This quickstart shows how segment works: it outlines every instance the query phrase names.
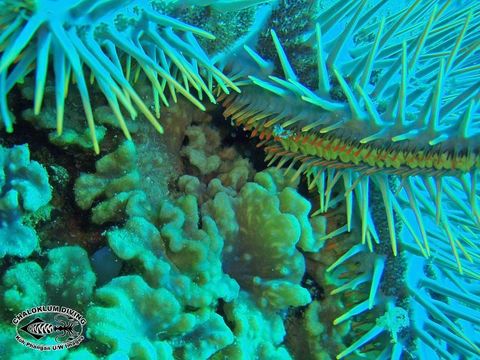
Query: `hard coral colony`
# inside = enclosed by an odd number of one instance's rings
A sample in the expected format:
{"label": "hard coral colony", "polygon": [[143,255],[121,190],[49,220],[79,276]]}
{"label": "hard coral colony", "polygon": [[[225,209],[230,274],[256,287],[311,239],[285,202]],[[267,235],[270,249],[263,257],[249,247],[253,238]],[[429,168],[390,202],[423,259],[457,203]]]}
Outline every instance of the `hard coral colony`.
{"label": "hard coral colony", "polygon": [[[0,237],[1,294],[0,357],[7,359],[34,358],[83,359],[108,358],[175,359],[474,359],[480,357],[479,211],[480,125],[480,1],[449,0],[334,0],[246,0],[28,1],[2,0],[0,9],[0,112],[3,125],[1,156]],[[11,318],[26,308],[53,303],[76,309],[87,316],[86,340],[73,349],[44,353],[17,344]],[[252,143],[266,151],[267,169],[254,168],[242,155],[255,159]],[[218,107],[207,103],[222,103],[224,117],[251,136],[249,142],[219,121]],[[107,153],[95,162],[88,148],[100,153],[100,142]],[[44,129],[56,128],[58,135],[43,138]],[[88,125],[88,136],[81,140],[83,121]],[[146,117],[156,131],[140,123]]]}

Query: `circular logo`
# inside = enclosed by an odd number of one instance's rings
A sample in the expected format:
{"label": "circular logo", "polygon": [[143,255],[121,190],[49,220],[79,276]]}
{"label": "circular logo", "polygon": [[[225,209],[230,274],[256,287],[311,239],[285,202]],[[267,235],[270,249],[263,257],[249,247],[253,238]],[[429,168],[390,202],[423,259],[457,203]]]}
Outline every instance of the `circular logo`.
{"label": "circular logo", "polygon": [[80,344],[84,338],[83,333],[87,320],[77,311],[63,306],[53,305],[45,305],[31,308],[24,311],[18,314],[13,318],[12,322],[16,327],[16,340],[23,345],[29,348],[42,351],[51,351],[62,350],[74,347]]}

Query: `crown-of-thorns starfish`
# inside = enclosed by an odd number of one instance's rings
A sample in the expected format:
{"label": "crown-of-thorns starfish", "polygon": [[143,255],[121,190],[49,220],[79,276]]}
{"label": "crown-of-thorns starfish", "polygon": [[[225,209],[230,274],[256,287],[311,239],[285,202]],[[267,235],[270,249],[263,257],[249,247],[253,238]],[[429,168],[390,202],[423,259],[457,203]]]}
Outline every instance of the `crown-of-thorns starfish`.
{"label": "crown-of-thorns starfish", "polygon": [[[455,177],[468,198],[469,207],[462,206],[466,216],[480,222],[480,216],[477,205],[477,182],[480,165],[480,138],[478,105],[480,101],[480,4],[476,2],[463,8],[455,8],[450,1],[416,0],[408,7],[395,12],[382,12],[382,7],[394,4],[388,1],[371,2],[350,0],[336,2],[316,16],[311,34],[306,34],[307,40],[316,51],[316,88],[310,88],[297,75],[289,60],[295,53],[288,54],[274,29],[270,32],[283,74],[271,72],[271,64],[250,47],[245,48],[260,70],[241,85],[242,95],[223,95],[225,114],[260,138],[270,164],[298,166],[296,176],[305,173],[311,187],[317,186],[320,196],[320,211],[327,210],[333,187],[340,182],[344,184],[349,230],[355,196],[361,219],[361,241],[371,246],[380,240],[368,206],[371,192],[381,192],[388,222],[390,242],[395,255],[398,251],[395,224],[397,218],[408,227],[425,257],[431,253],[418,199],[427,197],[435,204],[434,216],[448,238],[460,272],[462,267],[463,248],[442,209],[442,198],[455,199],[457,190],[447,178]],[[414,226],[408,219],[401,203],[404,198],[418,223]],[[401,182],[400,189],[392,190],[391,181],[398,178]],[[417,178],[423,183],[423,192],[417,185]]]}
{"label": "crown-of-thorns starfish", "polygon": [[[139,110],[161,134],[163,130],[157,119],[160,115],[160,104],[169,105],[168,94],[175,100],[178,92],[201,109],[205,109],[201,101],[203,96],[216,103],[212,93],[214,85],[229,94],[229,88],[239,91],[231,80],[216,67],[197,41],[196,37],[215,38],[212,34],[162,13],[160,7],[161,1],[138,0],[134,1],[118,0],[95,1],[89,0],[32,0],[28,1],[8,0],[3,2],[0,12],[0,112],[3,123],[8,133],[13,130],[12,117],[8,110],[7,97],[13,86],[31,72],[35,72],[34,110],[37,115],[41,110],[49,66],[53,68],[54,76],[58,133],[62,133],[65,108],[65,100],[71,79],[75,79],[88,124],[95,152],[100,152],[95,132],[93,112],[85,75],[96,80],[98,86],[108,102],[125,136],[130,140],[130,136],[121,107],[134,119]],[[134,65],[145,74],[153,88],[155,111],[155,116],[131,85],[132,69]],[[260,1],[233,1],[229,6],[244,7]]]}

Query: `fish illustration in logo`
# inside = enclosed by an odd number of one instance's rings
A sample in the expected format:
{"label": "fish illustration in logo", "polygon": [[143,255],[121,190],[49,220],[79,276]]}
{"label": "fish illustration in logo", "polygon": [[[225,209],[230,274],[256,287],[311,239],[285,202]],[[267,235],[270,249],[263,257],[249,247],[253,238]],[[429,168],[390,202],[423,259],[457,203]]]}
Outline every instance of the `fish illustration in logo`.
{"label": "fish illustration in logo", "polygon": [[50,323],[38,317],[22,327],[20,329],[27,333],[31,336],[38,340],[48,335],[55,335],[55,341],[59,342],[71,340],[79,336],[82,334],[75,329],[80,323],[76,319],[59,314],[54,317],[54,322]]}

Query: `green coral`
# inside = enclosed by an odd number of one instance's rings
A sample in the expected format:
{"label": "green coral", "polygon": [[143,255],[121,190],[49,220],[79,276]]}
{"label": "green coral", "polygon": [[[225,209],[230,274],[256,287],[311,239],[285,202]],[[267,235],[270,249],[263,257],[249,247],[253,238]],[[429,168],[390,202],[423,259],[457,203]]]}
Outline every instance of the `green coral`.
{"label": "green coral", "polygon": [[262,359],[272,359],[283,360],[292,359],[286,347],[282,345],[285,335],[285,331],[282,316],[274,311],[259,308],[254,299],[248,294],[242,291],[237,299],[232,302],[225,305],[224,309],[226,317],[233,327],[233,332],[235,336],[235,342],[221,351],[214,359],[246,360],[255,358]]}
{"label": "green coral", "polygon": [[[45,352],[35,351],[26,347],[15,341],[16,332],[15,327],[10,324],[0,324],[0,359],[17,360],[61,360],[68,359],[74,360],[74,357],[70,358],[68,354],[69,350],[51,351]],[[88,360],[88,358],[84,359]]]}
{"label": "green coral", "polygon": [[2,277],[3,307],[12,313],[17,313],[32,307],[45,304],[46,303],[47,295],[44,284],[44,276],[43,269],[36,262],[30,261],[17,264],[9,268]]}
{"label": "green coral", "polygon": [[131,216],[138,212],[143,213],[143,207],[145,200],[145,195],[139,190],[141,181],[141,176],[137,169],[137,154],[134,144],[130,141],[125,141],[117,150],[103,157],[97,161],[95,166],[96,174],[83,174],[76,180],[74,190],[76,203],[80,208],[85,210],[90,209],[96,200],[103,200],[92,208],[92,221],[97,224],[100,224],[111,221],[120,221],[125,213]]}
{"label": "green coral", "polygon": [[48,263],[44,270],[46,288],[51,302],[62,305],[70,306],[73,304],[80,306],[87,304],[92,295],[96,280],[95,275],[92,270],[87,252],[78,246],[72,247],[62,247],[49,250],[48,255]]}
{"label": "green coral", "polygon": [[11,313],[14,314],[35,306],[51,304],[63,305],[76,308],[85,306],[90,301],[95,283],[95,276],[91,268],[88,256],[85,250],[77,246],[66,246],[48,250],[48,262],[44,268],[34,261],[21,262],[10,267],[3,275],[2,279],[3,307]]}
{"label": "green coral", "polygon": [[[196,307],[208,306],[213,303],[219,298],[230,300],[235,297],[238,292],[238,285],[231,279],[223,273],[220,260],[221,244],[214,244],[217,239],[214,228],[205,230],[192,228],[183,229],[186,218],[180,209],[171,204],[166,204],[162,209],[163,215],[162,219],[170,222],[170,230],[165,230],[166,237],[174,240],[177,235],[181,240],[184,235],[183,246],[172,243],[171,248],[167,250],[168,246],[156,227],[143,218],[137,217],[131,218],[126,224],[124,228],[112,230],[106,234],[110,245],[117,256],[123,260],[130,260],[139,267],[147,280],[154,287],[165,287],[174,293],[187,304]],[[178,228],[171,229],[176,220]],[[188,221],[187,226],[192,225]]]}
{"label": "green coral", "polygon": [[[269,170],[256,175],[256,183],[250,182],[242,186],[238,192],[215,179],[206,186],[195,177],[185,176],[179,179],[179,186],[186,194],[162,203],[157,214],[153,213],[130,217],[123,227],[115,227],[106,233],[110,247],[117,256],[128,264],[131,272],[144,276],[130,275],[115,279],[97,291],[95,305],[89,309],[90,337],[105,346],[105,353],[150,358],[176,356],[183,359],[197,358],[203,359],[215,354],[235,359],[247,359],[257,353],[266,358],[290,358],[289,352],[282,344],[285,335],[284,318],[280,312],[290,307],[308,304],[311,300],[309,292],[300,285],[305,269],[303,257],[296,247],[301,243],[304,248],[312,251],[321,246],[322,242],[313,220],[309,218],[310,206],[279,171]],[[121,335],[123,326],[139,328],[139,334],[121,341]],[[127,314],[121,318],[100,323],[100,318],[112,318],[114,313]],[[143,297],[134,296],[131,302],[125,303],[125,293],[135,294],[142,293]],[[223,319],[217,312],[220,303],[225,315]],[[186,326],[177,332],[177,321]],[[246,343],[252,344],[248,351],[244,347]],[[156,315],[144,313],[147,308]],[[227,327],[226,322],[233,325],[232,331]],[[203,339],[212,332],[217,334]]]}
{"label": "green coral", "polygon": [[209,357],[219,349],[233,342],[233,337],[229,329],[218,315],[209,311],[201,310],[194,312],[185,312],[175,295],[163,288],[153,289],[141,277],[133,275],[114,279],[108,285],[96,291],[96,298],[101,304],[90,308],[87,313],[87,319],[91,325],[87,333],[89,337],[107,345],[113,356],[126,356],[130,358],[145,359],[174,359],[178,355],[185,359],[205,359]]}
{"label": "green coral", "polygon": [[310,216],[312,207],[310,202],[296,191],[300,180],[293,181],[289,173],[285,174],[280,170],[270,168],[265,171],[256,174],[254,180],[269,192],[278,194],[280,211],[284,213],[293,215],[297,221],[300,228],[300,238],[297,245],[303,250],[309,252],[317,252],[324,246],[324,240],[322,236],[325,232],[324,218],[320,216]]}
{"label": "green coral", "polygon": [[16,332],[14,327],[9,324],[0,324],[0,358],[7,360],[77,360],[98,360],[97,356],[89,350],[85,348],[75,349],[68,349],[53,351],[48,351],[42,352],[33,350],[15,341]]}
{"label": "green coral", "polygon": [[207,127],[191,126],[185,131],[189,141],[188,145],[183,148],[181,152],[182,155],[188,158],[189,162],[199,170],[202,175],[206,175],[215,171],[221,166],[221,160],[216,151],[220,144],[220,139],[219,134]]}
{"label": "green coral", "polygon": [[[203,212],[213,218],[225,240],[225,250],[223,256],[224,270],[238,281],[242,288],[248,289],[255,294],[263,305],[281,309],[290,306],[304,305],[310,301],[310,296],[307,290],[300,286],[305,267],[303,256],[296,248],[302,239],[301,246],[314,245],[308,250],[313,251],[321,246],[320,235],[315,232],[308,217],[310,206],[292,187],[285,186],[279,172],[274,170],[267,170],[256,175],[255,180],[265,184],[265,188],[258,183],[248,183],[242,187],[238,194],[229,193],[213,180],[209,186],[212,192],[212,199],[204,204]],[[275,177],[282,181],[275,183]]]}
{"label": "green coral", "polygon": [[28,215],[35,217],[34,213],[38,211],[51,200],[51,189],[48,180],[48,174],[44,167],[36,161],[31,161],[28,145],[21,145],[8,149],[0,146],[0,259],[7,255],[25,257],[29,256],[33,251],[37,249],[39,240],[35,230],[24,223],[24,217]]}
{"label": "green coral", "polygon": [[[71,146],[78,147],[82,149],[93,149],[93,143],[90,134],[89,129],[85,127],[83,123],[84,121],[83,117],[79,117],[72,114],[70,121],[65,129],[63,129],[62,134],[58,134],[56,129],[57,125],[56,110],[53,106],[47,108],[36,116],[33,109],[27,109],[22,114],[23,118],[29,122],[38,129],[45,129],[50,130],[48,137],[51,143],[60,147],[69,147]],[[98,142],[100,143],[104,140],[107,130],[104,126],[98,125],[95,127],[95,131]]]}
{"label": "green coral", "polygon": [[271,175],[264,173],[258,176],[259,181],[263,181],[270,191],[256,183],[246,183],[238,194],[231,189],[223,187],[218,180],[213,180],[206,190],[210,199],[201,204],[202,198],[187,194],[174,201],[165,201],[159,210],[157,225],[143,217],[132,217],[123,228],[114,229],[106,233],[109,243],[116,255],[125,260],[132,260],[139,265],[149,282],[155,286],[166,286],[165,279],[172,275],[172,269],[179,271],[178,276],[184,277],[183,286],[188,286],[189,301],[196,306],[206,306],[217,298],[231,299],[235,291],[230,279],[223,272],[234,278],[241,286],[253,291],[264,305],[279,308],[302,305],[311,301],[308,292],[299,285],[305,269],[303,257],[295,246],[301,242],[303,246],[312,245],[312,251],[321,246],[320,237],[312,226],[308,217],[309,205],[292,187],[280,188],[282,184],[277,185],[272,178],[280,174],[270,171]]}
{"label": "green coral", "polygon": [[[43,262],[27,261],[18,263],[8,268],[2,278],[0,287],[2,294],[0,304],[3,310],[1,317],[9,323],[14,315],[33,307],[52,304],[66,306],[82,313],[91,299],[95,282],[95,276],[92,271],[87,253],[84,249],[77,246],[66,246],[49,250],[47,254],[48,261],[44,267],[39,265]],[[7,359],[60,359],[68,360],[85,359],[97,359],[95,355],[86,348],[75,350],[65,350],[49,352],[35,352],[15,341],[15,327],[10,324],[0,324],[0,359]]]}

